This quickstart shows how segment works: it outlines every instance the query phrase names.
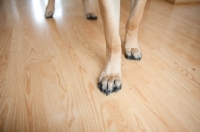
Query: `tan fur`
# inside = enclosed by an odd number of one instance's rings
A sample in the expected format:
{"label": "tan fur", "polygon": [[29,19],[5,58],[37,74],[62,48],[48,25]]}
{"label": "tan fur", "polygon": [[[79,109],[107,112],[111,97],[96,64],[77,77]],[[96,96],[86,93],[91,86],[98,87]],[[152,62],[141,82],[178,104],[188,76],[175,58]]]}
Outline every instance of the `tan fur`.
{"label": "tan fur", "polygon": [[[99,78],[99,87],[101,91],[107,95],[114,91],[117,91],[121,89],[121,40],[119,34],[119,29],[120,7],[120,0],[99,0],[99,5],[103,23],[106,43],[106,63],[104,68]],[[142,56],[141,55],[138,43],[137,36],[138,27],[141,20],[146,1],[147,0],[132,0],[131,7],[131,9],[128,21],[126,27],[126,36],[125,45],[126,55],[127,59],[133,59],[140,60]],[[96,16],[93,8],[92,1],[94,0],[83,0],[84,5],[86,14],[86,17],[92,17]],[[55,0],[49,0],[46,10],[45,16],[47,17],[54,14],[51,13],[54,12],[54,8]]]}
{"label": "tan fur", "polygon": [[134,53],[135,53],[139,52],[138,48],[131,48],[131,52]]}
{"label": "tan fur", "polygon": [[[126,27],[126,37],[125,46],[126,54],[128,54],[132,53],[135,58],[141,58],[140,48],[139,47],[137,38],[137,34],[139,26],[143,13],[144,8],[146,3],[146,0],[133,0],[131,6],[131,10],[128,21]],[[137,53],[136,51],[135,53],[136,50],[131,50],[133,49],[137,49]]]}

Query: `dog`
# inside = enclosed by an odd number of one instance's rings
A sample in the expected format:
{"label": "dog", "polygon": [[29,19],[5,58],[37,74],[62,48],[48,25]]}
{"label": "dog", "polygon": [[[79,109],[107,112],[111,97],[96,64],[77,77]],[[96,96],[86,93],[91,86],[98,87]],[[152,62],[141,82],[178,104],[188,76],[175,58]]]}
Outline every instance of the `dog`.
{"label": "dog", "polygon": [[[104,68],[100,75],[98,85],[98,89],[99,87],[100,91],[107,95],[108,95],[121,89],[122,84],[121,81],[122,77],[121,72],[121,41],[119,33],[120,11],[120,0],[99,0],[100,13],[101,13],[104,29],[106,44],[106,63]],[[131,5],[131,9],[130,13],[129,18],[126,25],[125,48],[125,57],[130,60],[141,60],[142,56],[138,43],[137,35],[138,29],[141,19],[143,15],[144,8],[147,0],[132,0]],[[94,12],[94,11],[92,3],[93,0],[83,0],[83,2],[87,19],[92,20],[96,20],[97,16]],[[48,0],[48,3],[46,7],[45,17],[48,18],[52,17],[54,13],[55,7],[55,0]]]}

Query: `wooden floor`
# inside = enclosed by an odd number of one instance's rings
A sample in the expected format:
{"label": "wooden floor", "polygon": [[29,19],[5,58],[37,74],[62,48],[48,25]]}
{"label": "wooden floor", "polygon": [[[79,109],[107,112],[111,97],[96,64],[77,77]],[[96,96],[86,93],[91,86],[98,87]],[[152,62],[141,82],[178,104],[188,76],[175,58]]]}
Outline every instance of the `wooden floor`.
{"label": "wooden floor", "polygon": [[[102,22],[100,16],[97,21],[89,21],[85,19],[83,6],[81,0],[57,0],[54,19],[44,19],[45,6],[48,0],[0,0],[0,132],[69,132],[79,132],[83,131],[88,132],[135,132],[144,131],[151,132],[155,131],[162,132],[168,131],[187,132],[200,132],[200,4],[195,4],[173,5],[163,0],[148,0],[140,27],[138,37],[143,56],[142,61],[132,61],[126,60],[123,52],[122,59],[123,86],[122,90],[117,93],[106,96],[99,91],[97,87],[97,83],[98,77],[105,63],[105,43]],[[123,44],[124,41],[125,25],[128,17],[130,0],[122,0],[121,5],[121,16],[120,33]]]}

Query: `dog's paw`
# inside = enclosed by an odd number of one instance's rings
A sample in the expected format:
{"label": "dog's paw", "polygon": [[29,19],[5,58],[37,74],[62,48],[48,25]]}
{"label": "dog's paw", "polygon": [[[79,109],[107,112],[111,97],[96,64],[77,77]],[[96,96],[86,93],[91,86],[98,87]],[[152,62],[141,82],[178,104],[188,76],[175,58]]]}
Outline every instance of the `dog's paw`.
{"label": "dog's paw", "polygon": [[130,60],[141,60],[142,56],[142,55],[139,49],[137,48],[128,48],[126,49],[125,58],[126,58]]}
{"label": "dog's paw", "polygon": [[88,20],[97,20],[97,15],[96,15],[93,13],[86,13],[86,16]]}
{"label": "dog's paw", "polygon": [[54,13],[54,8],[46,7],[45,16],[47,18],[52,18]]}
{"label": "dog's paw", "polygon": [[121,78],[118,76],[106,76],[102,75],[104,76],[101,75],[98,83],[98,87],[100,91],[108,96],[110,94],[114,92],[118,92],[121,88],[122,84],[121,82]]}

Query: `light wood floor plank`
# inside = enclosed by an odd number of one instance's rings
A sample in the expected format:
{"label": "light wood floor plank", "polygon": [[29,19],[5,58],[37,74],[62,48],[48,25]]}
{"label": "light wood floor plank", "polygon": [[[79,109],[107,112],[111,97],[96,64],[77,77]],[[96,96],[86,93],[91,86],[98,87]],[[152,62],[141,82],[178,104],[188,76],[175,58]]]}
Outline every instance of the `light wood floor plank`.
{"label": "light wood floor plank", "polygon": [[138,37],[143,57],[141,61],[130,61],[124,58],[125,25],[129,15],[130,5],[131,0],[121,0],[120,34],[122,42],[122,61],[123,87],[119,92],[106,96],[99,91],[97,87],[98,77],[104,67],[106,47],[102,22],[99,11],[97,8],[98,21],[89,21],[85,18],[83,5],[81,0],[57,0],[55,13],[53,18],[49,19],[44,18],[45,7],[48,0],[34,0],[24,1],[0,0],[0,112],[0,132],[7,132],[79,132],[83,131],[88,132],[128,132],[151,131],[165,132],[169,131],[186,132],[196,132],[200,131],[200,16],[200,4],[196,3],[192,4],[174,5],[169,3],[164,0],[149,0],[146,5],[143,18],[139,30]]}

